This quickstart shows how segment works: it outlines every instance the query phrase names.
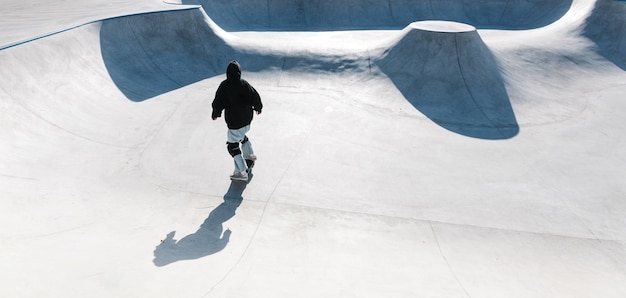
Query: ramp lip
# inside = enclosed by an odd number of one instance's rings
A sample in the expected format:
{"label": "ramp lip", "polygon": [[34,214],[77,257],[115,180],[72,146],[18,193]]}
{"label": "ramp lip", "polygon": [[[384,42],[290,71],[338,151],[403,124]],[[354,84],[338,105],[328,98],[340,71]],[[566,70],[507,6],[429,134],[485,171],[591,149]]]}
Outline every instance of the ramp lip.
{"label": "ramp lip", "polygon": [[69,22],[67,25],[39,34],[26,35],[20,39],[14,40],[9,40],[5,43],[0,42],[0,51],[11,48],[58,34],[84,26],[108,20],[127,17],[151,14],[164,13],[169,12],[202,9],[202,6],[198,5],[180,5],[176,6],[172,4],[171,8],[148,9],[124,14],[120,13],[116,13],[109,15],[103,15],[99,17],[95,17],[78,22],[73,24]]}
{"label": "ramp lip", "polygon": [[460,33],[476,31],[476,27],[463,23],[451,21],[435,20],[426,20],[424,21],[420,21],[414,22],[409,25],[411,28],[425,31],[445,33]]}

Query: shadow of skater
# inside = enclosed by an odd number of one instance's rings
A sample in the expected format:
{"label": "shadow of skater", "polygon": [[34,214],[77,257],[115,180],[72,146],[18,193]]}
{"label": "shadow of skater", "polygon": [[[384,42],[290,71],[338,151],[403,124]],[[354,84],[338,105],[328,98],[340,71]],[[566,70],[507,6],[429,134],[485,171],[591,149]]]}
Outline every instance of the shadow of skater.
{"label": "shadow of skater", "polygon": [[234,216],[236,210],[240,205],[243,199],[242,194],[246,187],[246,183],[240,183],[232,182],[224,198],[224,202],[211,211],[208,217],[196,232],[186,236],[179,240],[174,239],[175,231],[170,232],[161,242],[154,251],[154,264],[159,267],[167,265],[177,261],[197,259],[203,257],[216,253],[224,249],[228,243],[231,233],[229,229],[223,232],[223,228],[222,224]]}

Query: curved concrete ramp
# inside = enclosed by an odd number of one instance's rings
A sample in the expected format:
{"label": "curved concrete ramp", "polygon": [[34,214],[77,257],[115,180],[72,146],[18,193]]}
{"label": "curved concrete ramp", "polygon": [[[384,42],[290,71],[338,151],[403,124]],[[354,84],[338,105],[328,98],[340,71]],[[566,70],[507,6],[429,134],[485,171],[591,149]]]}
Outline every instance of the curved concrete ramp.
{"label": "curved concrete ramp", "polygon": [[493,56],[473,27],[462,23],[439,21],[414,22],[403,30],[401,37],[376,63],[380,68],[395,84],[409,102],[429,118],[444,128],[466,136],[488,139],[504,139],[513,137],[518,133],[519,129],[499,68]]}
{"label": "curved concrete ramp", "polygon": [[2,78],[0,86],[8,95],[2,97],[2,101],[11,103],[13,113],[25,113],[37,121],[26,120],[23,124],[51,128],[55,133],[45,132],[46,135],[68,134],[73,137],[103,145],[121,148],[134,148],[144,146],[147,141],[146,136],[153,132],[156,124],[163,120],[170,112],[171,102],[154,102],[164,110],[155,109],[148,114],[143,113],[144,107],[133,104],[118,88],[111,79],[109,70],[102,59],[100,33],[102,23],[93,23],[71,30],[64,34],[58,34],[0,51],[0,74]]}
{"label": "curved concrete ramp", "polygon": [[492,1],[488,0],[420,0],[416,1],[406,0],[396,1],[388,0],[384,1],[372,0],[361,1],[349,0],[325,0],[317,1],[243,0],[223,1],[201,0],[183,0],[182,4],[200,4],[220,26],[229,31],[252,30],[287,30],[328,30],[402,28],[415,21],[434,19],[449,20],[467,23],[479,28],[529,29],[545,26],[557,20],[567,12],[573,0],[538,1],[526,0]]}

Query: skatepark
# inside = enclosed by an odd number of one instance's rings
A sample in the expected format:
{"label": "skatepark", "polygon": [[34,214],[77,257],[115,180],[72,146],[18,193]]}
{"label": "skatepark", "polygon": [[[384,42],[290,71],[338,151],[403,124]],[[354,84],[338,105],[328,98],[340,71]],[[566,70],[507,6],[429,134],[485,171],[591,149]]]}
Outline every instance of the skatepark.
{"label": "skatepark", "polygon": [[[626,133],[626,1],[609,0],[501,1],[404,0],[274,1],[154,0],[23,1],[3,0],[0,9],[0,219],[0,297],[626,297]],[[249,135],[258,159],[248,183],[230,183],[234,163],[226,149],[226,126],[223,119],[211,120],[211,103],[230,60],[240,61],[243,77],[257,89],[264,103],[263,114],[254,117]]]}

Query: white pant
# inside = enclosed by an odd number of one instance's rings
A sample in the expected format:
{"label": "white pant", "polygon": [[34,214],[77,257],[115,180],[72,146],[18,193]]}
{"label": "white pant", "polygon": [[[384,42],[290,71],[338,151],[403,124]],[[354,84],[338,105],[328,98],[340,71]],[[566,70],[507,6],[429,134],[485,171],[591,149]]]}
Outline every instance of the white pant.
{"label": "white pant", "polygon": [[227,136],[227,142],[232,143],[239,143],[244,140],[245,136],[245,135],[250,129],[250,124],[239,129],[228,129]]}
{"label": "white pant", "polygon": [[[247,167],[244,157],[248,157],[254,154],[251,143],[248,139],[248,141],[242,144],[241,148],[243,155],[239,154],[239,155],[233,157],[234,161],[235,168],[235,172],[242,172],[246,171]],[[241,143],[245,138],[247,133],[250,129],[250,125],[248,125],[239,129],[228,129],[227,136],[227,143]]]}

